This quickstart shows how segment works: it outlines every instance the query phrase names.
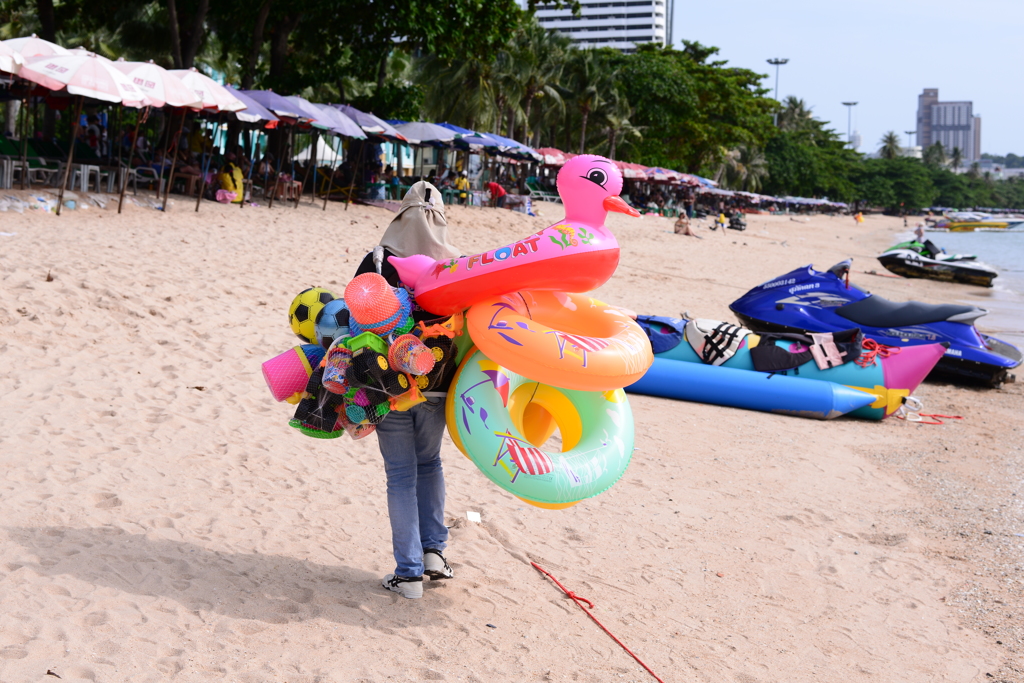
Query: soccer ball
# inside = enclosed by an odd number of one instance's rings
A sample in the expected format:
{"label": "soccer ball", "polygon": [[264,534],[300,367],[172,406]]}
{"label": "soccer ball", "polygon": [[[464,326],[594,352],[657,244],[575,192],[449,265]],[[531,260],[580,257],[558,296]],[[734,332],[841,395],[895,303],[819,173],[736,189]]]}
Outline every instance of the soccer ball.
{"label": "soccer ball", "polygon": [[289,308],[289,323],[293,332],[301,339],[308,343],[316,343],[315,321],[324,306],[335,298],[333,294],[326,289],[314,287],[306,289],[298,294],[292,302]]}
{"label": "soccer ball", "polygon": [[349,334],[349,312],[344,299],[338,298],[329,302],[320,310],[315,319],[315,328],[316,340],[324,349],[328,349],[336,339]]}

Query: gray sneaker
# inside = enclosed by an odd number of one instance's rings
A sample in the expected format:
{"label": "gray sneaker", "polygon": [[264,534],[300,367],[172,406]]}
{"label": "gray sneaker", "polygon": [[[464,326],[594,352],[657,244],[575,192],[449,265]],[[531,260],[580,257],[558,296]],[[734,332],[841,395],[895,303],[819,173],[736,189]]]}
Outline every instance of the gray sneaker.
{"label": "gray sneaker", "polygon": [[436,548],[428,548],[423,551],[424,574],[434,580],[453,578],[454,574],[452,569],[447,562],[440,550]]}
{"label": "gray sneaker", "polygon": [[387,574],[382,580],[382,586],[391,591],[395,592],[408,599],[417,599],[422,598],[423,592],[423,576],[411,577],[403,577],[392,574]]}

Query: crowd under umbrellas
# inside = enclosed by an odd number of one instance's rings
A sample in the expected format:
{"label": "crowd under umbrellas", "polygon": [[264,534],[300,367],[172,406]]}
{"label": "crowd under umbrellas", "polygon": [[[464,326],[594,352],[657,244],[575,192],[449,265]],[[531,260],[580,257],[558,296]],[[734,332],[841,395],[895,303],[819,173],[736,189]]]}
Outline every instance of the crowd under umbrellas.
{"label": "crowd under umbrellas", "polygon": [[[0,42],[0,84],[9,84],[8,99],[21,99],[22,119],[21,157],[17,164],[9,160],[8,185],[15,170],[20,170],[22,186],[31,181],[25,104],[32,98],[69,98],[74,112],[66,158],[56,159],[59,171],[48,177],[60,176],[56,212],[60,214],[66,186],[73,175],[88,176],[85,166],[74,171],[75,149],[83,107],[117,106],[118,118],[124,108],[137,110],[131,141],[137,140],[140,126],[153,112],[160,112],[166,127],[160,167],[133,168],[134,148],[128,152],[127,164],[120,159],[123,145],[119,144],[114,172],[119,179],[118,212],[122,209],[129,179],[136,181],[148,170],[145,180],[155,181],[162,200],[160,208],[166,210],[178,160],[177,152],[187,117],[193,117],[196,125],[231,126],[235,139],[225,141],[228,149],[243,147],[254,152],[267,146],[270,131],[278,130],[284,153],[277,154],[273,188],[264,181],[272,207],[283,177],[304,188],[311,172],[313,201],[317,198],[318,168],[327,167],[320,184],[326,209],[328,199],[335,193],[335,174],[329,170],[338,167],[340,141],[388,142],[421,149],[413,163],[413,177],[424,177],[425,149],[430,147],[465,153],[464,169],[468,168],[468,154],[481,155],[492,179],[500,163],[527,164],[535,177],[560,167],[575,155],[551,148],[533,149],[515,140],[446,123],[388,121],[345,104],[317,104],[297,96],[282,95],[268,90],[239,90],[221,84],[197,69],[167,70],[152,62],[114,61],[80,48],[68,49],[33,35]],[[615,161],[627,182],[667,186],[738,202],[835,209],[846,205],[825,200],[775,197],[720,189],[714,181],[674,170]],[[347,203],[356,195],[356,180],[371,160],[366,155],[367,145],[359,144],[347,160],[353,168],[348,188],[339,188]],[[309,136],[309,161],[301,182],[295,180],[296,147],[299,134]],[[203,149],[196,212],[203,198],[214,154]],[[252,187],[255,158],[251,161],[239,204],[245,206],[245,186]],[[558,195],[521,186],[521,190],[547,198]],[[402,153],[397,153],[398,175],[402,176]],[[331,140],[326,146],[320,144],[320,137]],[[83,187],[88,187],[88,177],[81,177]],[[293,198],[297,207],[303,193]]]}

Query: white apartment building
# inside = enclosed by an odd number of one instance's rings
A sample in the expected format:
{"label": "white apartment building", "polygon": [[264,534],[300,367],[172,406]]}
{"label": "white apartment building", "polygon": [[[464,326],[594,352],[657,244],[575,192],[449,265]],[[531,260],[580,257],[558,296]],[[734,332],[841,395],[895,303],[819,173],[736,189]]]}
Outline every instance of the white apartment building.
{"label": "white apartment building", "polygon": [[654,42],[663,45],[670,45],[672,41],[672,20],[673,0],[580,0],[581,14],[577,18],[569,8],[555,9],[553,5],[537,4],[536,17],[541,25],[569,36],[580,48],[610,47],[627,53],[635,51],[637,44]]}

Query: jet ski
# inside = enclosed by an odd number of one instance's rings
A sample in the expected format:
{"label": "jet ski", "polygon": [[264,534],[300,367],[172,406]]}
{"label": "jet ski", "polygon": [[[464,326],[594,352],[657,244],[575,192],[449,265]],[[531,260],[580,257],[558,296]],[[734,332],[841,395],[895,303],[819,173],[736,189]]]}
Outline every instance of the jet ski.
{"label": "jet ski", "polygon": [[945,304],[937,305],[915,302],[894,302],[861,290],[849,284],[850,260],[846,260],[825,271],[815,271],[812,266],[802,267],[757,286],[732,303],[730,307],[742,324],[756,332],[837,332],[857,325],[867,337],[887,346],[914,346],[931,343],[948,343],[948,349],[927,378],[993,387],[1016,379],[1009,371],[1021,365],[1024,356],[1016,346],[979,332],[974,322],[988,312],[984,309],[966,305]]}
{"label": "jet ski", "polygon": [[883,266],[890,271],[904,277],[913,278],[925,278],[991,287],[993,279],[999,275],[994,268],[978,261],[975,255],[948,254],[929,240],[922,242],[915,240],[894,245],[877,257]]}

